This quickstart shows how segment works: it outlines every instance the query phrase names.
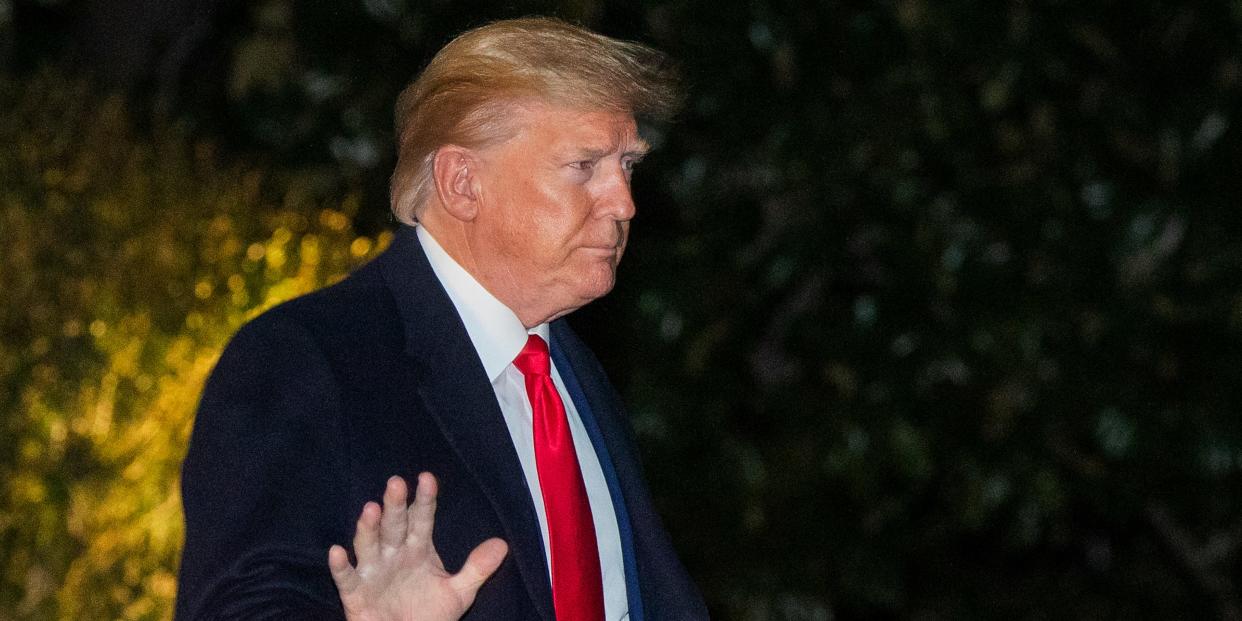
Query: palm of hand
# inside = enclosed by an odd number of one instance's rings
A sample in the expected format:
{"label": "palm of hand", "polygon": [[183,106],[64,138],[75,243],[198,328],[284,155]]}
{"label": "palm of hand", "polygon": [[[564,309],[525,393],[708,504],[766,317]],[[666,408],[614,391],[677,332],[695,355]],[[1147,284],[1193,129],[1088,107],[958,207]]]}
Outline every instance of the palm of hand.
{"label": "palm of hand", "polygon": [[498,567],[507,552],[507,546],[501,539],[488,539],[473,550],[460,571],[454,575],[446,571],[432,541],[436,498],[435,478],[425,473],[419,477],[414,503],[406,506],[407,488],[403,479],[394,476],[389,480],[383,499],[383,509],[373,501],[366,504],[359,519],[354,541],[357,566],[351,565],[344,547],[333,545],[329,552],[329,566],[349,621],[454,621],[462,616],[473,602],[480,586]]}

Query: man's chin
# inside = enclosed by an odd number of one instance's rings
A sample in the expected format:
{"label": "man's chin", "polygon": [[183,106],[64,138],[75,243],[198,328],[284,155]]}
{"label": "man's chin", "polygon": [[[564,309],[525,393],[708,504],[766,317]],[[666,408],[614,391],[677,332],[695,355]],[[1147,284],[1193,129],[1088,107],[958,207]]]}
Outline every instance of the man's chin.
{"label": "man's chin", "polygon": [[579,309],[604,296],[612,290],[615,280],[610,274],[607,278],[594,279],[582,282],[573,291],[571,295],[577,300],[567,301],[560,311],[555,313],[546,320],[550,321],[565,316]]}
{"label": "man's chin", "polygon": [[587,290],[585,295],[583,297],[589,302],[603,297],[609,293],[614,287],[615,281],[611,279],[606,283],[600,283]]}
{"label": "man's chin", "polygon": [[602,297],[610,292],[615,285],[615,273],[610,265],[605,266],[598,266],[597,271],[584,280],[579,290],[580,296],[584,301],[584,304]]}

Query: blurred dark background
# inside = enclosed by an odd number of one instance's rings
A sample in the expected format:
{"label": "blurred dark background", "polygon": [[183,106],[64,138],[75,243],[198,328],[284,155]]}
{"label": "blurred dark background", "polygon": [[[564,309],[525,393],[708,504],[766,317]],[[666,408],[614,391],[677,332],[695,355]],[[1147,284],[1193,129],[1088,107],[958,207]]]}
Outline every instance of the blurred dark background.
{"label": "blurred dark background", "polygon": [[[0,470],[7,478],[0,531],[5,569],[0,618],[167,618],[176,558],[175,466],[207,353],[160,378],[195,343],[212,353],[239,322],[292,277],[321,284],[368,255],[391,227],[385,184],[394,162],[391,122],[393,99],[441,45],[463,29],[508,16],[552,14],[669,52],[683,67],[690,103],[674,125],[644,128],[658,148],[635,176],[639,213],[617,290],[570,320],[598,352],[629,405],[654,493],[684,559],[719,619],[1242,619],[1242,235],[1241,202],[1242,2],[1014,0],[507,2],[384,0],[0,0],[0,134],[10,154],[0,161],[5,303]],[[111,506],[130,506],[125,528],[90,527]],[[169,412],[167,438],[143,426],[152,411]],[[151,447],[158,436],[163,469],[153,475]]]}

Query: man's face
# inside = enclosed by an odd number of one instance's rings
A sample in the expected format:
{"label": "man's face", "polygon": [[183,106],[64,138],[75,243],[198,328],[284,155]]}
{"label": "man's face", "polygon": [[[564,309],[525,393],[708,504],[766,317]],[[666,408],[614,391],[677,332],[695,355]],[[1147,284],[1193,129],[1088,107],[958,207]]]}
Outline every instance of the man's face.
{"label": "man's face", "polygon": [[637,133],[635,121],[630,113],[587,112],[542,104],[529,104],[514,108],[514,124],[521,129],[511,140],[480,151],[478,228],[473,253],[490,256],[490,277],[521,298],[525,306],[535,305],[546,310],[549,319],[563,315],[607,293],[613,287],[616,269],[625,248],[631,218],[636,214],[630,191],[631,170],[649,148]]}

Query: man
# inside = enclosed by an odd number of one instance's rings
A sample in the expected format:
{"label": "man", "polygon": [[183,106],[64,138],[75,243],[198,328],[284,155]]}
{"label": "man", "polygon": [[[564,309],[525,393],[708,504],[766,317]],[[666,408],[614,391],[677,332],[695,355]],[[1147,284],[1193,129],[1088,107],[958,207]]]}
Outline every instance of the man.
{"label": "man", "polygon": [[[181,619],[540,619],[675,620],[707,618],[705,608],[669,543],[645,487],[619,401],[595,358],[559,318],[610,291],[635,209],[630,193],[631,172],[648,148],[637,132],[634,116],[669,117],[677,100],[661,54],[550,19],[501,21],[466,33],[446,45],[398,101],[399,161],[392,180],[393,210],[404,225],[385,254],[336,285],[275,308],[244,327],[225,350],[204,392],[182,476],[187,530],[176,615]],[[412,505],[407,482],[417,481]]]}

